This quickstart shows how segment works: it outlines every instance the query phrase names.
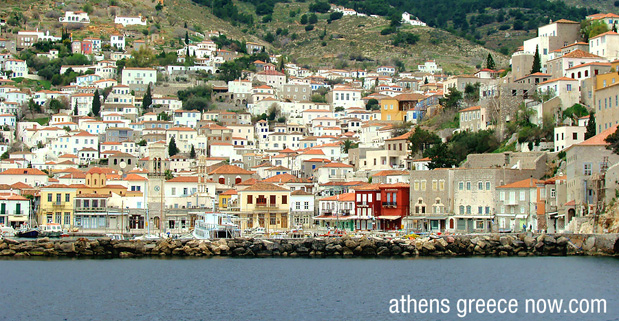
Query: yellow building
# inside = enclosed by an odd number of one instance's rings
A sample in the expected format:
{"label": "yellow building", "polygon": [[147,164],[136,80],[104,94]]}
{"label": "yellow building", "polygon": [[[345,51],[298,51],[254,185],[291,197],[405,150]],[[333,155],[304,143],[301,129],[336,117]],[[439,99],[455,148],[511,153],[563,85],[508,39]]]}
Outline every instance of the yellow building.
{"label": "yellow building", "polygon": [[426,98],[424,95],[407,93],[408,94],[401,94],[394,97],[388,97],[384,98],[380,101],[381,109],[381,120],[385,121],[404,121],[406,114],[409,110],[413,110],[418,102]]}
{"label": "yellow building", "polygon": [[41,188],[40,196],[41,194],[38,221],[39,224],[52,223],[57,223],[62,225],[63,229],[70,229],[74,224],[74,202],[77,192],[77,187],[61,184],[53,184]]}
{"label": "yellow building", "polygon": [[232,189],[230,189],[219,194],[218,199],[219,209],[222,211],[231,211],[238,210],[238,194],[236,190]]}
{"label": "yellow building", "polygon": [[240,211],[239,216],[241,220],[241,229],[260,227],[265,228],[266,232],[283,231],[288,230],[289,227],[288,216],[290,208],[290,190],[278,186],[270,183],[257,183],[243,190],[238,191],[240,207]]}

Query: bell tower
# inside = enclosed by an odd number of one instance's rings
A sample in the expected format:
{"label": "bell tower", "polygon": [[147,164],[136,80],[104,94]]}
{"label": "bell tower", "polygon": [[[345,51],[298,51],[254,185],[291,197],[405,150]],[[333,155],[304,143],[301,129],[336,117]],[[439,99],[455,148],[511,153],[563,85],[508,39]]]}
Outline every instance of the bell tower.
{"label": "bell tower", "polygon": [[166,164],[167,160],[166,146],[164,142],[157,142],[150,145],[148,149],[147,173],[148,181],[147,207],[149,215],[149,224],[151,229],[165,232],[166,213],[165,212],[165,175],[167,168]]}

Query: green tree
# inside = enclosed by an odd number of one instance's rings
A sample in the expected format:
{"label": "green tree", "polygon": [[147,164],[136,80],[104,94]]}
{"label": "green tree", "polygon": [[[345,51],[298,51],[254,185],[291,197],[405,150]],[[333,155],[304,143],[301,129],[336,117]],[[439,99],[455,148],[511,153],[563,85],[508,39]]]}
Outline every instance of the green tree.
{"label": "green tree", "polygon": [[435,145],[426,151],[425,156],[430,158],[431,160],[428,166],[429,169],[444,168],[451,168],[458,165],[458,161],[451,150],[449,148],[447,144],[443,143],[440,143]]}
{"label": "green tree", "polygon": [[563,111],[563,119],[569,118],[571,119],[573,123],[577,123],[578,119],[581,117],[587,116],[589,113],[586,108],[582,105],[577,103]]}
{"label": "green tree", "polygon": [[150,87],[150,83],[147,87],[146,93],[144,94],[142,104],[142,110],[144,111],[150,108],[152,104],[151,85]]}
{"label": "green tree", "polygon": [[5,160],[9,158],[9,152],[8,150],[4,152],[0,157],[1,160]]}
{"label": "green tree", "polygon": [[191,159],[195,159],[196,157],[196,153],[194,145],[192,143],[191,147],[190,156]]}
{"label": "green tree", "polygon": [[494,60],[491,54],[489,52],[487,57],[486,64],[486,68],[493,70],[496,68]]}
{"label": "green tree", "polygon": [[185,38],[185,44],[188,45],[189,43],[189,38],[188,31],[186,31]]}
{"label": "green tree", "polygon": [[585,139],[588,139],[596,135],[596,122],[595,115],[594,111],[590,111],[589,116],[589,120],[586,127]]}
{"label": "green tree", "polygon": [[611,145],[606,146],[607,149],[612,150],[614,154],[619,154],[619,129],[605,138],[605,142],[609,143]]}
{"label": "green tree", "polygon": [[342,149],[344,153],[348,153],[350,149],[353,149],[358,148],[359,144],[360,143],[355,143],[355,142],[349,139],[347,139],[343,142],[342,147]]}
{"label": "green tree", "polygon": [[157,119],[161,121],[169,121],[170,117],[165,111],[162,111],[162,112],[158,114]]}
{"label": "green tree", "polygon": [[333,110],[336,112],[340,112],[345,110],[345,108],[340,106],[337,107]]}
{"label": "green tree", "polygon": [[137,144],[139,146],[146,146],[147,144],[146,140],[144,139],[140,140]]}
{"label": "green tree", "polygon": [[531,73],[532,74],[539,72],[541,72],[541,59],[538,46],[536,46],[536,49],[532,66]]}
{"label": "green tree", "polygon": [[172,171],[168,169],[164,171],[165,178],[166,180],[170,180],[174,178],[174,176],[172,172],[170,172]]}
{"label": "green tree", "polygon": [[454,87],[450,88],[449,87],[449,92],[446,94],[444,98],[439,99],[439,102],[443,107],[448,108],[456,108],[460,105],[459,104],[463,97],[463,93],[458,90]]}
{"label": "green tree", "polygon": [[170,139],[170,140],[168,148],[168,153],[170,157],[174,156],[174,155],[178,154],[179,151],[176,144],[174,136]]}
{"label": "green tree", "polygon": [[313,13],[308,17],[308,20],[309,24],[316,24],[318,20],[317,15]]}
{"label": "green tree", "polygon": [[94,93],[91,109],[92,114],[96,117],[98,117],[100,113],[101,105],[100,96],[97,88]]}
{"label": "green tree", "polygon": [[307,14],[304,14],[301,16],[300,23],[304,25],[308,23],[308,19]]}
{"label": "green tree", "polygon": [[365,107],[366,107],[366,110],[378,110],[380,109],[380,105],[377,99],[371,98],[373,99],[369,99],[368,102]]}
{"label": "green tree", "polygon": [[441,143],[441,139],[438,135],[434,133],[417,126],[414,131],[408,139],[410,144],[411,157],[416,157],[417,153],[421,153],[423,155],[425,151],[433,145]]}

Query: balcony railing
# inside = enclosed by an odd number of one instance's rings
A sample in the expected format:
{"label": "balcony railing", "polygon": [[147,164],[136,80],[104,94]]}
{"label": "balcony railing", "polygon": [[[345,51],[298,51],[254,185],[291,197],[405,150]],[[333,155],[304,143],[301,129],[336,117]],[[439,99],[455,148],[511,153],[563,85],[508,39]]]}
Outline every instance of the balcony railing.
{"label": "balcony railing", "polygon": [[58,201],[54,201],[56,202],[53,202],[53,206],[63,206],[63,202]]}
{"label": "balcony railing", "polygon": [[397,207],[397,203],[395,202],[383,202],[382,205],[384,207]]}
{"label": "balcony railing", "polygon": [[106,211],[106,207],[78,207],[74,210],[77,212],[102,212]]}
{"label": "balcony railing", "polygon": [[277,207],[277,204],[260,203],[259,203],[256,203],[256,207]]}

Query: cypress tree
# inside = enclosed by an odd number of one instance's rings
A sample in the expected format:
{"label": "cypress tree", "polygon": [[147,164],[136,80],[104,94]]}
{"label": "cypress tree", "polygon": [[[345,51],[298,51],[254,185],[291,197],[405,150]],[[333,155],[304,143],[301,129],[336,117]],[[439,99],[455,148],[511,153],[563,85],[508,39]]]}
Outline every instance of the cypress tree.
{"label": "cypress tree", "polygon": [[536,72],[541,72],[541,60],[538,46],[536,46],[536,49],[532,67],[531,74],[538,73]]}
{"label": "cypress tree", "polygon": [[169,144],[168,152],[170,157],[171,157],[177,154],[178,153],[178,149],[175,142],[175,138],[173,137],[172,137]]}
{"label": "cypress tree", "polygon": [[185,44],[189,44],[189,40],[188,31],[186,31],[185,40]]}
{"label": "cypress tree", "polygon": [[149,109],[152,104],[152,98],[150,85],[148,85],[147,90],[143,97],[142,104],[142,109],[143,111]]}
{"label": "cypress tree", "polygon": [[596,135],[596,124],[595,115],[594,111],[590,111],[589,115],[589,119],[588,123],[586,127],[585,139],[588,139]]}
{"label": "cypress tree", "polygon": [[93,99],[91,111],[94,116],[97,117],[99,116],[101,105],[99,93],[97,88],[94,93],[94,97]]}
{"label": "cypress tree", "polygon": [[190,153],[190,157],[191,159],[195,159],[196,157],[196,152],[193,144],[192,144]]}
{"label": "cypress tree", "polygon": [[495,70],[495,63],[491,54],[489,53],[488,53],[486,65],[486,68],[493,70]]}

